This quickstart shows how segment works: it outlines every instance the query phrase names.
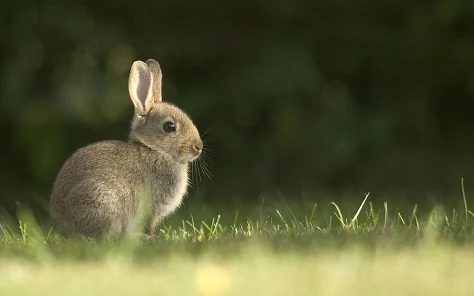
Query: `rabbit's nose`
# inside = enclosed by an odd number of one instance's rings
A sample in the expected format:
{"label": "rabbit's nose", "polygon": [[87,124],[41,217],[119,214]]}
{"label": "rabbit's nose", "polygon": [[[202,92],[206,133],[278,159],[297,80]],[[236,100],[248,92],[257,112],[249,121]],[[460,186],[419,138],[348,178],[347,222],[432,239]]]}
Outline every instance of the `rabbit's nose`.
{"label": "rabbit's nose", "polygon": [[201,152],[203,148],[203,143],[201,139],[199,139],[195,141],[193,147],[196,152]]}

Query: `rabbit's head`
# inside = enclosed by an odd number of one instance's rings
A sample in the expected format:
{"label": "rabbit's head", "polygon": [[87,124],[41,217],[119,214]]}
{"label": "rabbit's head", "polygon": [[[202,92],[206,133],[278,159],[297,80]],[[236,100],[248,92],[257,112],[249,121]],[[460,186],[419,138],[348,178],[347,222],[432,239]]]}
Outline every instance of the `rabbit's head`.
{"label": "rabbit's head", "polygon": [[135,113],[132,122],[130,136],[132,140],[137,141],[150,148],[170,157],[180,163],[185,163],[193,161],[199,157],[203,148],[203,144],[198,131],[190,118],[181,110],[177,107],[168,103],[162,102],[162,94],[161,90],[162,80],[162,73],[158,62],[152,59],[150,59],[145,62],[139,61],[135,61],[132,65],[129,77],[129,93],[132,101],[135,107]]}

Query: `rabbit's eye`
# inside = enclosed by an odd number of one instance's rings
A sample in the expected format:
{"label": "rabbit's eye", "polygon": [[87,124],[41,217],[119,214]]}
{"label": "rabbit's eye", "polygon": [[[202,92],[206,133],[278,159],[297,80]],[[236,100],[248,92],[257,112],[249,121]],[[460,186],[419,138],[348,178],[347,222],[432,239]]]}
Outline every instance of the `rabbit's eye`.
{"label": "rabbit's eye", "polygon": [[164,122],[163,129],[164,131],[169,133],[177,131],[176,130],[176,125],[172,122],[166,122],[165,124]]}

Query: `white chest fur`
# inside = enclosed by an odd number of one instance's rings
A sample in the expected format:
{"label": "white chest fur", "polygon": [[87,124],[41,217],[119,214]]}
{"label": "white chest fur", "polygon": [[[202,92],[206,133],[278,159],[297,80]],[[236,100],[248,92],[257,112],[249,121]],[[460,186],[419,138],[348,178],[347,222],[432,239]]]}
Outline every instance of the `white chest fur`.
{"label": "white chest fur", "polygon": [[182,203],[184,197],[186,193],[188,184],[188,177],[187,166],[177,172],[176,181],[174,188],[170,192],[170,196],[162,206],[163,215],[167,215],[175,211]]}

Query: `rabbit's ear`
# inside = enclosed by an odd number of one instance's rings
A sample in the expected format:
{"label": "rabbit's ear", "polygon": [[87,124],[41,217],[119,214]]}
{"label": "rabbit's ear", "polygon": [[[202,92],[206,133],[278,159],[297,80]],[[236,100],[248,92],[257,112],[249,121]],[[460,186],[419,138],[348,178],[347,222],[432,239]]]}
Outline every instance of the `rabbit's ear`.
{"label": "rabbit's ear", "polygon": [[148,114],[152,106],[153,100],[153,93],[152,89],[153,85],[153,77],[150,70],[147,65],[147,64],[141,61],[136,61],[132,64],[130,72],[128,85],[129,89],[129,94],[134,105],[136,110],[141,114],[144,115]]}
{"label": "rabbit's ear", "polygon": [[148,59],[146,62],[152,74],[153,78],[153,95],[155,103],[158,103],[162,101],[162,73],[161,68],[159,64],[156,60],[152,59]]}

